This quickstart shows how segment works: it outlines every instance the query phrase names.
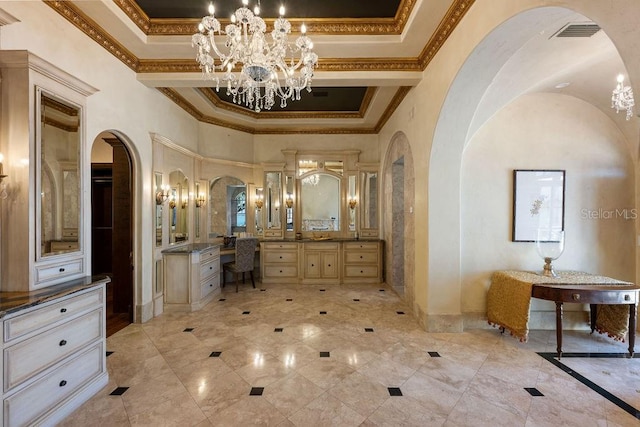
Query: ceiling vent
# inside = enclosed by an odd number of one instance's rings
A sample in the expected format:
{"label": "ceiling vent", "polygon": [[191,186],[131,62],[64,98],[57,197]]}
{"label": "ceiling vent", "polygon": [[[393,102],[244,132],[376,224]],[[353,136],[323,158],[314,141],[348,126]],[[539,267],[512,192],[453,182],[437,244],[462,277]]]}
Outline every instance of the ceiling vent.
{"label": "ceiling vent", "polygon": [[558,31],[552,37],[574,38],[579,37],[591,37],[601,29],[597,24],[593,23],[571,23],[566,25]]}

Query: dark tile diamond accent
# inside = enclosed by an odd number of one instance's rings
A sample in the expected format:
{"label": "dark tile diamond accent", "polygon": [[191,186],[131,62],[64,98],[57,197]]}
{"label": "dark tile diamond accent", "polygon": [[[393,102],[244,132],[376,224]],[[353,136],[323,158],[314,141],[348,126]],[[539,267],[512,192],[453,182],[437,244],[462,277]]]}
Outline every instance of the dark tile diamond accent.
{"label": "dark tile diamond accent", "polygon": [[320,311],[319,314],[322,315],[326,315],[327,313],[327,311]]}
{"label": "dark tile diamond accent", "polygon": [[265,289],[260,289],[261,292],[265,292],[267,290]]}
{"label": "dark tile diamond accent", "polygon": [[293,299],[292,298],[288,298],[288,299],[285,300],[287,301],[293,301]]}
{"label": "dark tile diamond accent", "polygon": [[194,328],[186,328],[182,331],[185,332],[193,332]]}
{"label": "dark tile diamond accent", "polygon": [[385,292],[385,289],[379,289],[379,292]]}
{"label": "dark tile diamond accent", "polygon": [[220,302],[225,301],[226,301],[226,298],[220,298],[219,301],[222,301]]}
{"label": "dark tile diamond accent", "polygon": [[117,387],[117,388],[113,390],[110,394],[111,395],[116,396],[120,396],[124,394],[128,389],[130,387]]}
{"label": "dark tile diamond accent", "polygon": [[106,357],[108,357],[115,352],[111,351],[106,351]]}
{"label": "dark tile diamond accent", "polygon": [[365,332],[374,332],[374,329],[372,328],[364,328]]}
{"label": "dark tile diamond accent", "polygon": [[283,328],[276,328],[275,327],[274,332],[283,332]]}
{"label": "dark tile diamond accent", "polygon": [[318,290],[321,292],[325,292],[327,290],[323,289]]}
{"label": "dark tile diamond accent", "polygon": [[215,351],[210,353],[209,357],[220,357],[221,353],[221,351]]}
{"label": "dark tile diamond accent", "polygon": [[359,299],[355,298],[357,299],[353,299],[353,301],[358,302],[361,300]]}
{"label": "dark tile diamond accent", "polygon": [[252,387],[249,395],[252,396],[260,396],[263,394],[264,388],[265,387]]}
{"label": "dark tile diamond accent", "polygon": [[326,351],[321,351],[320,354],[321,359],[323,357],[330,357],[330,352]]}
{"label": "dark tile diamond accent", "polygon": [[432,357],[441,357],[441,356],[438,352],[432,351],[428,352],[429,356]]}
{"label": "dark tile diamond accent", "polygon": [[403,315],[406,313],[403,311],[397,311],[396,313],[399,315]]}
{"label": "dark tile diamond accent", "polygon": [[388,387],[388,391],[390,396],[403,396],[403,395],[400,388],[394,387]]}
{"label": "dark tile diamond accent", "polygon": [[250,311],[243,311],[242,313],[243,315],[247,315],[250,314]]}
{"label": "dark tile diamond accent", "polygon": [[544,394],[540,392],[537,388],[525,388],[526,391],[532,396],[544,396]]}

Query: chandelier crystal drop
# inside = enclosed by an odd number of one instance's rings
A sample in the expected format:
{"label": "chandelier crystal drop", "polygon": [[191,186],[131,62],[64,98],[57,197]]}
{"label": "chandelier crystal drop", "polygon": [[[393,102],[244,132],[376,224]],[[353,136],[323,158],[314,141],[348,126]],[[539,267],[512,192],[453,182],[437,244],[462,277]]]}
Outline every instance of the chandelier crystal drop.
{"label": "chandelier crystal drop", "polygon": [[611,103],[611,108],[615,108],[617,113],[620,111],[626,111],[626,120],[630,120],[633,114],[633,108],[635,104],[632,88],[624,85],[624,76],[620,73],[617,78],[617,84],[612,94]]}
{"label": "chandelier crystal drop", "polygon": [[[197,47],[196,59],[202,70],[204,78],[215,81],[217,92],[220,87],[220,79],[226,85],[227,95],[232,96],[234,103],[243,105],[258,112],[262,110],[270,110],[275,103],[276,95],[280,100],[280,107],[285,108],[289,100],[294,101],[300,99],[300,92],[306,88],[310,93],[313,74],[319,57],[312,51],[313,44],[310,38],[306,36],[306,26],[302,24],[299,36],[293,44],[289,43],[288,36],[291,32],[291,24],[284,16],[284,7],[280,6],[280,15],[274,22],[274,27],[268,38],[266,34],[267,28],[265,22],[260,16],[260,0],[252,12],[248,7],[248,0],[242,0],[243,6],[237,9],[231,16],[231,23],[222,30],[221,24],[214,16],[214,6],[210,3],[208,16],[204,17],[198,27],[199,32],[192,36],[192,46]],[[214,40],[215,34],[226,35],[225,52],[220,51]],[[216,74],[216,70],[224,73],[221,78]],[[241,71],[233,73],[233,69]]]}

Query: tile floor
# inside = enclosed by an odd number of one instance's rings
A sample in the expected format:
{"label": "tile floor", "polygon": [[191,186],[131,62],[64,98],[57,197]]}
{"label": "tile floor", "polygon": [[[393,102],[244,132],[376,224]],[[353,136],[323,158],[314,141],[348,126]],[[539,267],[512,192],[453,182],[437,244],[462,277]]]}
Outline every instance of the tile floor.
{"label": "tile floor", "polygon": [[[390,288],[365,286],[328,287],[257,284],[257,289],[241,285],[239,294],[230,288],[197,313],[165,314],[145,324],[132,324],[107,339],[110,384],[63,422],[64,426],[171,426],[245,426],[252,425],[303,426],[640,426],[640,414],[632,415],[536,353],[555,351],[554,331],[531,331],[529,343],[523,344],[495,329],[453,333],[424,333],[403,303]],[[567,371],[575,370],[628,405],[626,409],[640,408],[640,359],[565,357],[561,360]],[[624,353],[627,346],[599,335],[578,331],[565,334],[564,352]]]}

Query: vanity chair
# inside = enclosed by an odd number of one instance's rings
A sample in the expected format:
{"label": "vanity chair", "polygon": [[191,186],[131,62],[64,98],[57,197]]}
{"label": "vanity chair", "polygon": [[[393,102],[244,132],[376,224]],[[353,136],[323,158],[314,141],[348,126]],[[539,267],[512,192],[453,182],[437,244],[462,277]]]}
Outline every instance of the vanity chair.
{"label": "vanity chair", "polygon": [[224,287],[226,282],[226,273],[229,272],[235,273],[236,292],[238,292],[238,288],[239,274],[242,273],[243,282],[244,284],[244,273],[249,271],[253,287],[255,289],[255,283],[253,274],[255,253],[259,238],[251,237],[246,238],[237,238],[235,245],[235,261],[223,264],[223,282],[222,287]]}

